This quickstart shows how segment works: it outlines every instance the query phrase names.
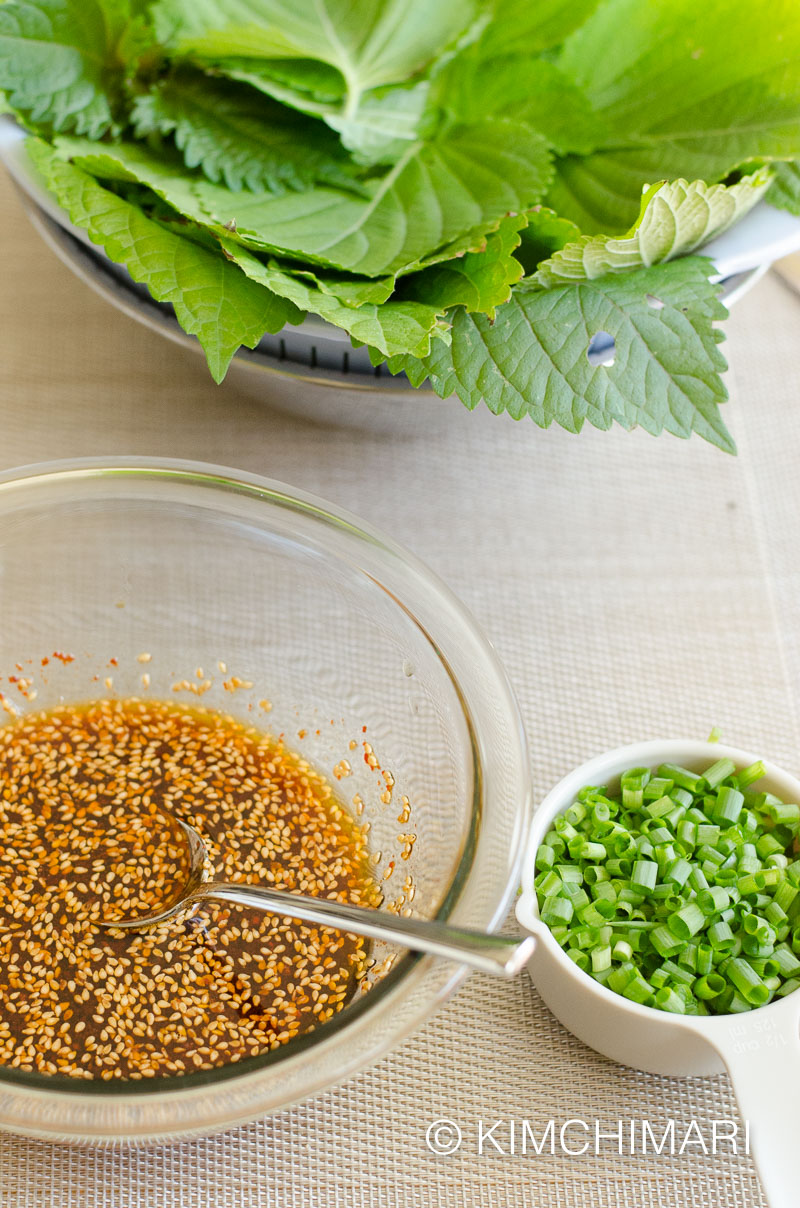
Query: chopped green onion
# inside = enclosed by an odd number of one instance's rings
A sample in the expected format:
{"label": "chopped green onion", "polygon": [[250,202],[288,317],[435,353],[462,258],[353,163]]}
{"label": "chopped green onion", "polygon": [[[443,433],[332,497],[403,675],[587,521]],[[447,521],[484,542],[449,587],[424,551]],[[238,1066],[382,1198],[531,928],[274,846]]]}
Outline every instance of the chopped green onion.
{"label": "chopped green onion", "polygon": [[703,1000],[708,1000],[716,998],[723,992],[726,986],[725,979],[719,974],[711,972],[697,979],[693,986],[694,992],[697,997]]}
{"label": "chopped green onion", "polygon": [[764,807],[764,812],[777,824],[797,823],[800,822],[800,805],[792,803],[785,803],[773,798]]}
{"label": "chopped green onion", "polygon": [[788,913],[790,908],[800,892],[797,887],[785,880],[780,883],[776,889],[773,901]]}
{"label": "chopped green onion", "polygon": [[714,949],[709,945],[699,944],[697,949],[696,972],[701,976],[709,974],[712,971],[714,963]]}
{"label": "chopped green onion", "polygon": [[682,844],[687,847],[696,847],[698,840],[698,824],[690,820],[682,819],[677,827],[677,837]]}
{"label": "chopped green onion", "polygon": [[716,821],[732,823],[737,821],[744,805],[744,796],[739,790],[722,784],[716,795],[716,802],[712,816]]}
{"label": "chopped green onion", "polygon": [[784,853],[785,845],[778,840],[773,832],[768,832],[760,837],[755,846],[756,852],[762,859],[766,859],[768,855],[778,852]]}
{"label": "chopped green onion", "polygon": [[699,893],[697,899],[697,903],[701,911],[707,916],[724,911],[730,904],[731,898],[727,890],[719,885],[716,885]]}
{"label": "chopped green onion", "polygon": [[592,972],[596,973],[611,967],[612,959],[612,948],[607,945],[601,948],[592,949],[591,956]]}
{"label": "chopped green onion", "polygon": [[703,779],[707,787],[712,789],[722,784],[722,782],[733,774],[736,770],[734,762],[728,758],[721,758],[709,767],[703,774]]}
{"label": "chopped green onion", "polygon": [[634,963],[629,961],[612,970],[607,983],[611,989],[618,993],[622,994],[626,985],[633,979],[639,975]]}
{"label": "chopped green onion", "polygon": [[556,857],[552,848],[548,845],[542,844],[537,850],[535,862],[535,867],[540,870],[545,870],[552,867]]}
{"label": "chopped green onion", "polygon": [[610,875],[608,869],[603,866],[591,865],[583,869],[583,878],[586,884],[590,886],[594,886],[601,883],[610,883]]}
{"label": "chopped green onion", "polygon": [[623,774],[620,780],[623,807],[627,809],[640,808],[643,802],[644,789],[650,778],[650,770],[643,768],[635,768]]}
{"label": "chopped green onion", "polygon": [[631,876],[631,887],[646,894],[654,889],[658,872],[658,867],[657,863],[639,858],[634,864]]}
{"label": "chopped green onion", "polygon": [[769,959],[770,963],[775,967],[775,971],[785,977],[792,977],[800,971],[800,960],[787,945],[781,943],[775,950],[773,954]]}
{"label": "chopped green onion", "polygon": [[773,943],[775,938],[775,932],[766,919],[762,918],[755,914],[750,914],[743,920],[743,928],[746,934],[755,938],[761,945]]}
{"label": "chopped green onion", "polygon": [[554,893],[558,893],[561,889],[562,883],[561,878],[553,871],[545,873],[537,885],[537,890],[541,896],[547,897]]}
{"label": "chopped green onion", "polygon": [[643,794],[644,800],[656,800],[662,797],[669,795],[674,786],[674,782],[670,779],[658,777],[652,777],[646,786]]}
{"label": "chopped green onion", "polygon": [[653,948],[663,957],[667,957],[675,954],[680,951],[684,942],[676,937],[669,927],[665,926],[660,926],[653,929],[650,935],[650,942]]}
{"label": "chopped green onion", "polygon": [[725,974],[743,998],[752,1005],[763,1005],[769,997],[769,991],[759,976],[745,959],[737,957],[728,959],[722,968]]}
{"label": "chopped green onion", "polygon": [[563,883],[573,882],[580,886],[583,880],[581,869],[564,863],[556,865],[555,869]]}
{"label": "chopped green onion", "polygon": [[578,917],[583,924],[590,926],[602,927],[605,920],[605,915],[601,914],[596,904],[589,902],[577,911]]}
{"label": "chopped green onion", "polygon": [[769,904],[764,911],[764,916],[773,927],[777,928],[788,922],[788,917],[783,909],[778,903],[773,900]]}
{"label": "chopped green onion", "polygon": [[675,808],[674,803],[669,796],[664,796],[644,806],[646,814],[655,819],[663,817],[667,815]]}
{"label": "chopped green onion", "polygon": [[692,871],[692,866],[686,859],[680,858],[672,861],[665,870],[664,875],[665,882],[681,887],[686,883]]}
{"label": "chopped green onion", "polygon": [[690,902],[667,917],[667,926],[678,939],[685,940],[693,936],[705,926],[706,918],[702,910],[696,903]]}
{"label": "chopped green onion", "polygon": [[560,896],[569,898],[572,903],[574,910],[578,910],[589,902],[590,898],[582,886],[569,881],[562,884],[560,892]]}
{"label": "chopped green onion", "polygon": [[575,838],[579,833],[565,817],[561,816],[554,819],[554,826],[559,835],[566,844],[570,839]]}
{"label": "chopped green onion", "polygon": [[760,759],[739,772],[736,777],[737,783],[740,789],[746,788],[763,777],[767,773],[764,764]]}
{"label": "chopped green onion", "polygon": [[670,977],[684,984],[691,985],[694,979],[694,975],[693,971],[688,971],[670,959],[666,959],[660,968]]}
{"label": "chopped green onion", "polygon": [[657,776],[672,779],[675,785],[693,794],[698,793],[703,783],[703,778],[677,765],[661,764],[657,770]]}
{"label": "chopped green onion", "polygon": [[611,821],[611,808],[608,802],[598,802],[592,808],[591,812],[593,825],[596,833],[604,833],[612,830],[614,825]]}
{"label": "chopped green onion", "polygon": [[570,899],[553,895],[545,900],[541,915],[542,919],[547,925],[556,924],[566,924],[570,922],[573,916],[574,908]]}
{"label": "chopped green onion", "polygon": [[655,998],[655,1005],[661,1009],[664,1010],[682,1014],[686,1013],[686,1007],[684,1002],[678,994],[671,988],[665,987],[656,991]]}
{"label": "chopped green onion", "polygon": [[588,841],[584,843],[578,858],[586,860],[596,861],[605,859],[606,855],[605,847],[601,843]]}
{"label": "chopped green onion", "polygon": [[747,874],[737,880],[737,887],[739,892],[743,897],[761,893],[767,887],[777,884],[780,878],[779,870],[766,870],[760,872]]}
{"label": "chopped green onion", "polygon": [[638,972],[627,984],[621,993],[627,998],[643,1005],[652,1005],[655,997],[651,986]]}
{"label": "chopped green onion", "polygon": [[585,804],[577,800],[564,812],[564,816],[571,825],[576,826],[586,818],[587,814],[587,810]]}
{"label": "chopped green onion", "polygon": [[534,883],[542,920],[579,970],[635,1003],[684,1015],[734,1014],[752,1009],[800,988],[800,859],[791,855],[800,837],[800,806],[750,787],[765,774],[760,760],[738,773],[731,759],[722,756],[701,776],[677,765],[663,764],[653,776],[647,768],[631,769],[620,777],[618,792],[587,785],[552,826],[536,853]]}
{"label": "chopped green onion", "polygon": [[689,878],[688,885],[697,892],[708,887],[709,883],[704,873],[700,867],[695,865]]}

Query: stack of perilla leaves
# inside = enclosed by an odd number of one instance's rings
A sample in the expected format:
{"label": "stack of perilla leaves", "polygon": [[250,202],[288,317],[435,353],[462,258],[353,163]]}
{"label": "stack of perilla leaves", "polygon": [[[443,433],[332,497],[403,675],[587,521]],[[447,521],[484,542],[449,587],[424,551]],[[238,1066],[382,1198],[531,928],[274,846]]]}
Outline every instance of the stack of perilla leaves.
{"label": "stack of perilla leaves", "polygon": [[[800,211],[800,46],[800,5],[794,0],[255,0],[8,0],[0,5],[0,84],[2,103],[31,133],[28,147],[48,187],[72,220],[159,300],[171,303],[183,328],[199,338],[215,380],[222,380],[234,351],[313,313],[343,329],[379,363],[445,395],[575,431],[590,424],[700,435],[729,451],[734,447],[718,410],[725,397],[717,320],[725,316],[709,260],[688,254],[739,218],[765,193],[774,204]],[[598,332],[614,340],[614,364],[593,364],[586,353]]]}

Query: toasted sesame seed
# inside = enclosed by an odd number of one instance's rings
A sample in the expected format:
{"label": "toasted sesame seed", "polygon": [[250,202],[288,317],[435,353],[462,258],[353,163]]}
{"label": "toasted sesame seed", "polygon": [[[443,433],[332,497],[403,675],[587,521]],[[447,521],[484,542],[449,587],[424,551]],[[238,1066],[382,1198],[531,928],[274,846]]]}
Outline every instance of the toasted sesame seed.
{"label": "toasted sesame seed", "polygon": [[[372,905],[382,901],[368,858],[365,825],[356,822],[321,775],[279,740],[214,711],[162,702],[106,700],[26,715],[0,727],[0,763],[4,772],[0,822],[4,875],[0,888],[0,1065],[83,1078],[146,1078],[216,1067],[275,1048],[337,1013],[365,981],[370,963],[368,944],[350,935],[216,903],[203,904],[192,917],[135,934],[101,927],[105,918],[147,912],[176,898],[186,876],[184,839],[169,815],[191,822],[204,835],[216,872],[236,879]],[[207,691],[200,667],[199,682],[179,681],[174,690]]]}

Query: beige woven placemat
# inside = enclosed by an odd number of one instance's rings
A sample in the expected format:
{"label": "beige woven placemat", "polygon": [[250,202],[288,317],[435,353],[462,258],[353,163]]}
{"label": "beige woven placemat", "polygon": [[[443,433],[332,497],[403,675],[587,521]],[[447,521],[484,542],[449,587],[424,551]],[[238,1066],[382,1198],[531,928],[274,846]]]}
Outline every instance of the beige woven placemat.
{"label": "beige woven placemat", "polygon": [[[704,735],[717,724],[726,738],[799,769],[796,702],[800,685],[800,412],[796,400],[795,350],[800,339],[800,302],[773,276],[736,307],[726,348],[736,370],[728,417],[741,451],[734,460],[700,443],[589,431],[578,439],[479,413],[458,415],[444,432],[394,439],[301,425],[210,384],[196,359],[113,312],[57,263],[29,228],[4,183],[0,181],[0,466],[75,455],[137,453],[211,460],[278,477],[327,496],[386,528],[430,563],[476,612],[509,668],[526,716],[539,794],[573,764],[609,745],[659,735]],[[599,1120],[606,1131],[619,1119],[681,1126],[736,1115],[727,1079],[667,1080],[627,1070],[600,1058],[566,1033],[542,1005],[527,977],[510,986],[475,975],[442,1011],[401,1048],[349,1082],[289,1111],[218,1137],[142,1152],[77,1151],[0,1135],[0,1204],[5,1208],[362,1208],[494,1208],[727,1208],[763,1205],[751,1161],[739,1155],[619,1156],[608,1145],[599,1156],[477,1154],[477,1122],[528,1121],[538,1135],[548,1120]],[[425,1146],[426,1127],[442,1116],[462,1126],[464,1145],[453,1157],[435,1157]]]}

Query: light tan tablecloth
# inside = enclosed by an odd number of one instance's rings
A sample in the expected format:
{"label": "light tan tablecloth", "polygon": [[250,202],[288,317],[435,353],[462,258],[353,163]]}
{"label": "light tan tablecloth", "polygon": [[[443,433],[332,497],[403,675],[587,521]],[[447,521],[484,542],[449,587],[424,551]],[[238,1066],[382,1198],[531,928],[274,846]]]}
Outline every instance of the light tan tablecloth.
{"label": "light tan tablecloth", "polygon": [[[212,385],[196,359],[111,310],[57,262],[30,228],[4,181],[0,181],[0,467],[76,455],[147,454],[208,460],[277,477],[321,494],[384,527],[433,566],[474,611],[504,658],[521,701],[532,745],[537,795],[577,762],[608,746],[661,734],[703,736],[716,724],[726,738],[799,770],[797,702],[800,685],[800,412],[795,364],[800,341],[800,302],[774,275],[739,304],[727,327],[732,399],[725,412],[741,451],[735,460],[700,442],[590,431],[577,438],[481,413],[458,415],[446,431],[400,440],[302,425]],[[727,1079],[668,1080],[634,1072],[601,1059],[564,1031],[541,1003],[527,977],[509,985],[474,975],[448,1006],[397,1051],[344,1085],[283,1113],[219,1137],[143,1152],[76,1151],[0,1135],[1,1208],[306,1208],[415,1208],[727,1208],[763,1205],[752,1164],[744,1157],[478,1156],[472,1138],[478,1120],[599,1120],[703,1121],[736,1113]],[[425,1147],[425,1127],[440,1116],[460,1122],[468,1139],[460,1155],[436,1159]]]}

